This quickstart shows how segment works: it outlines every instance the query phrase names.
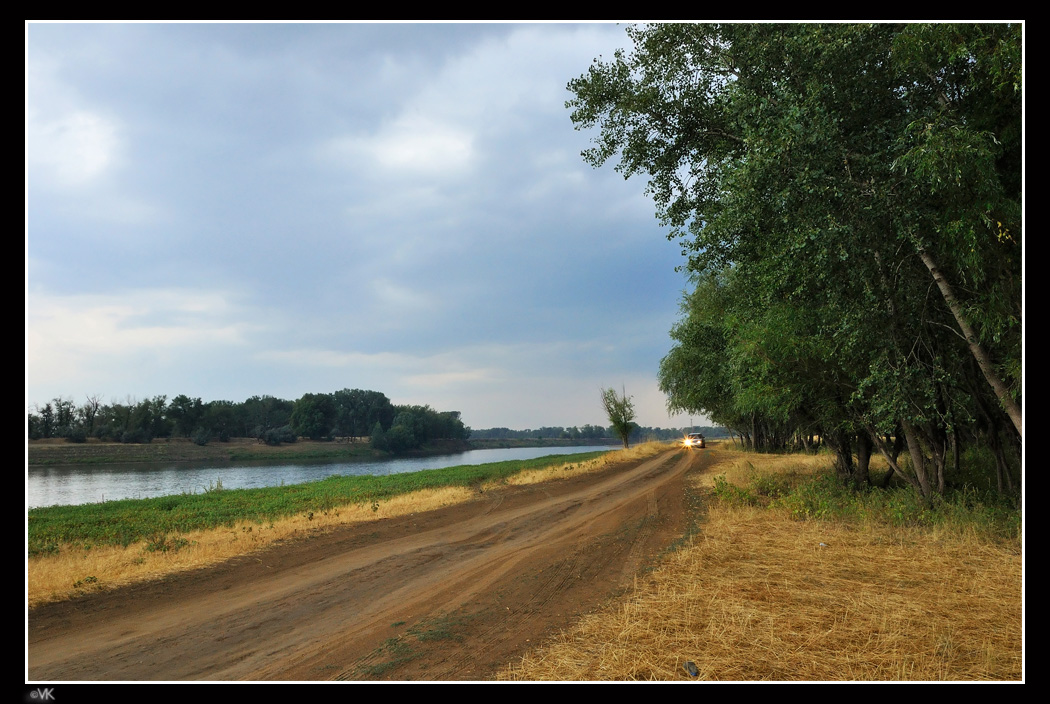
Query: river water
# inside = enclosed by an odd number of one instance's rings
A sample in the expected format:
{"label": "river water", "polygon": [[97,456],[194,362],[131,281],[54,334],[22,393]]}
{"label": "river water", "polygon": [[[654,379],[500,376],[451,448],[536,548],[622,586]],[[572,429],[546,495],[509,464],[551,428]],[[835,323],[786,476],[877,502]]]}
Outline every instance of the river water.
{"label": "river water", "polygon": [[224,489],[252,488],[296,484],[321,480],[332,475],[385,475],[462,465],[470,465],[535,458],[555,454],[571,454],[614,449],[608,445],[594,446],[490,449],[428,457],[396,458],[371,462],[330,462],[283,464],[247,462],[202,465],[182,462],[176,463],[93,465],[30,467],[27,472],[26,495],[27,508],[55,505],[81,504],[130,498],[143,498],[186,493],[199,493],[220,482]]}

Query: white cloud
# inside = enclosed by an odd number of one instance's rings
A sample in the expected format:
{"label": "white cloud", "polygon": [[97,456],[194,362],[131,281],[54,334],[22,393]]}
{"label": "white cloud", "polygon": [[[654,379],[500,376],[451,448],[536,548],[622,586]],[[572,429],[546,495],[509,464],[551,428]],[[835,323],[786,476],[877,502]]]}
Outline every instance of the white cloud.
{"label": "white cloud", "polygon": [[40,177],[45,184],[50,183],[60,187],[80,187],[95,181],[109,170],[115,162],[118,145],[118,131],[115,124],[96,113],[86,110],[74,110],[44,118],[38,110],[26,109],[26,153],[27,165],[32,173]]}
{"label": "white cloud", "polygon": [[63,188],[79,188],[97,181],[115,166],[120,145],[118,123],[97,109],[84,105],[75,92],[57,77],[61,64],[56,58],[34,54],[26,69],[25,148],[26,165],[31,178],[39,179],[42,185]]}
{"label": "white cloud", "polygon": [[[25,161],[27,185],[45,198],[65,198],[63,205],[76,212],[80,219],[126,224],[140,224],[156,221],[159,215],[158,206],[121,192],[116,176],[131,161],[125,126],[115,112],[86,98],[61,78],[63,63],[59,58],[35,51],[26,68],[25,140]],[[57,201],[37,199],[52,209]]]}
{"label": "white cloud", "polygon": [[31,292],[26,300],[26,374],[27,402],[58,393],[72,393],[88,379],[93,384],[126,386],[126,380],[146,358],[155,369],[178,363],[187,353],[245,346],[248,333],[258,328],[241,320],[240,310],[228,292],[169,289],[156,290],[132,290],[106,295],[57,295]]}
{"label": "white cloud", "polygon": [[401,118],[387,129],[372,145],[375,159],[388,169],[430,173],[444,173],[461,170],[469,166],[473,155],[473,137],[464,130],[423,117],[414,115]]}
{"label": "white cloud", "polygon": [[362,369],[360,368],[387,370],[401,366],[410,358],[406,355],[395,353],[380,353],[372,354],[359,352],[328,349],[294,348],[279,350],[263,350],[254,354],[253,358],[260,361],[277,363],[299,367],[319,367],[341,369],[349,368]]}
{"label": "white cloud", "polygon": [[483,158],[480,136],[516,135],[535,122],[536,115],[547,115],[564,122],[566,131],[571,131],[564,108],[566,77],[563,70],[567,59],[578,56],[582,66],[609,42],[609,27],[564,27],[546,25],[521,27],[506,35],[485,39],[459,53],[454,53],[416,93],[401,96],[399,111],[369,134],[344,135],[327,142],[323,149],[326,155],[352,165],[363,158],[391,173],[449,177],[469,170]]}
{"label": "white cloud", "polygon": [[466,130],[419,115],[405,115],[384,126],[373,136],[345,136],[331,141],[322,149],[328,158],[354,167],[364,165],[358,162],[364,161],[392,176],[407,174],[419,176],[451,175],[469,169],[474,157],[473,136]]}

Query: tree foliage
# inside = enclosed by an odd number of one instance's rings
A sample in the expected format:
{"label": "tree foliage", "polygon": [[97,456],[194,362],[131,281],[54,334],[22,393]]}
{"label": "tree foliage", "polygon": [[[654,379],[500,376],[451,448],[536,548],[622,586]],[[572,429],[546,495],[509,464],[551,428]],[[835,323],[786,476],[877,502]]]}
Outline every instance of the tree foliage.
{"label": "tree foliage", "polygon": [[30,439],[64,437],[73,442],[82,442],[90,435],[107,441],[147,443],[155,438],[182,437],[204,444],[214,439],[224,441],[234,437],[252,437],[272,445],[295,442],[299,435],[321,440],[344,438],[351,440],[369,435],[375,427],[381,429],[379,444],[385,449],[414,449],[431,440],[441,439],[464,440],[471,434],[457,411],[437,411],[427,406],[396,406],[381,392],[356,389],[345,389],[332,393],[307,393],[294,402],[270,396],[254,396],[241,403],[222,400],[206,402],[180,393],[168,402],[165,396],[103,404],[100,395],[88,397],[88,403],[78,408],[71,400],[57,398],[27,415],[27,433]]}
{"label": "tree foliage", "polygon": [[[1018,25],[660,25],[628,28],[633,49],[593,62],[587,73],[570,82],[572,117],[578,128],[598,130],[592,148],[582,154],[595,167],[614,159],[625,177],[643,175],[670,237],[680,239],[696,289],[685,299],[683,321],[671,332],[675,345],[661,365],[660,381],[673,409],[707,413],[758,447],[773,448],[818,437],[835,449],[843,476],[864,485],[872,448],[886,455],[898,476],[928,496],[943,489],[950,454],[966,439],[996,435],[993,446],[1019,448],[1021,425],[1021,31]],[[907,440],[911,466],[897,460],[902,436]]]}
{"label": "tree foliage", "polygon": [[632,430],[637,426],[634,422],[635,414],[632,397],[627,396],[624,389],[619,395],[612,387],[601,391],[601,399],[604,410],[615,433],[621,438],[624,448],[629,448],[629,440]]}

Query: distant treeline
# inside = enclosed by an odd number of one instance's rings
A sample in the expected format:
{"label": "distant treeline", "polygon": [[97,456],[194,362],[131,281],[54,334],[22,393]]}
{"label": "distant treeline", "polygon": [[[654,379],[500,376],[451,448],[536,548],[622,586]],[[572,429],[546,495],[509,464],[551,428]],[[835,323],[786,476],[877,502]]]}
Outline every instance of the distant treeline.
{"label": "distant treeline", "polygon": [[273,445],[296,441],[300,436],[316,440],[371,438],[373,446],[381,450],[400,451],[417,448],[429,441],[441,439],[464,440],[470,435],[470,429],[463,425],[458,411],[437,411],[427,406],[393,404],[382,392],[355,389],[345,389],[334,393],[306,394],[294,401],[268,396],[254,396],[240,403],[220,400],[207,402],[180,394],[169,401],[165,395],[139,401],[129,398],[123,402],[103,403],[100,395],[90,396],[80,405],[70,399],[59,397],[28,414],[28,437],[32,439],[47,438],[65,438],[72,442],[84,442],[90,437],[113,442],[146,443],[155,438],[187,437],[202,445],[212,440],[226,441],[233,437],[252,437]]}
{"label": "distant treeline", "polygon": [[[202,445],[214,440],[226,441],[233,437],[255,438],[272,445],[295,442],[299,437],[321,440],[369,438],[374,448],[397,452],[414,449],[432,440],[515,439],[620,440],[613,429],[594,425],[514,430],[503,427],[473,430],[463,424],[458,411],[438,411],[426,406],[393,404],[382,392],[347,388],[330,394],[305,394],[295,402],[266,395],[252,397],[242,402],[220,400],[207,402],[180,394],[170,400],[165,396],[103,403],[101,395],[89,396],[79,405],[70,398],[58,397],[28,413],[28,438],[64,438],[71,442],[83,442],[92,437],[107,442],[147,443],[156,438],[189,438]],[[635,427],[630,441],[673,440],[689,432],[702,432],[710,438],[729,434],[724,428],[702,427],[683,428]]]}
{"label": "distant treeline", "polygon": [[[567,427],[555,426],[535,429],[515,430],[503,427],[484,429],[475,429],[471,431],[471,439],[477,440],[506,439],[562,439],[573,440],[590,439],[599,440],[614,439],[620,443],[620,438],[613,428],[591,425]],[[629,437],[632,443],[650,440],[664,441],[680,438],[691,432],[701,432],[707,437],[726,437],[730,432],[723,428],[708,427],[674,428],[644,427],[636,426]]]}

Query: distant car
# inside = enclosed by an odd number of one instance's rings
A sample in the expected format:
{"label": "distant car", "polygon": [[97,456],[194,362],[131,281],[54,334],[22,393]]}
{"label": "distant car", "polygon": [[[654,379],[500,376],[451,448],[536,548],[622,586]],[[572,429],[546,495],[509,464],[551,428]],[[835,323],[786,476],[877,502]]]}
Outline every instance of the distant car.
{"label": "distant car", "polygon": [[706,444],[704,435],[700,433],[690,433],[683,439],[683,446],[693,448],[705,448]]}

